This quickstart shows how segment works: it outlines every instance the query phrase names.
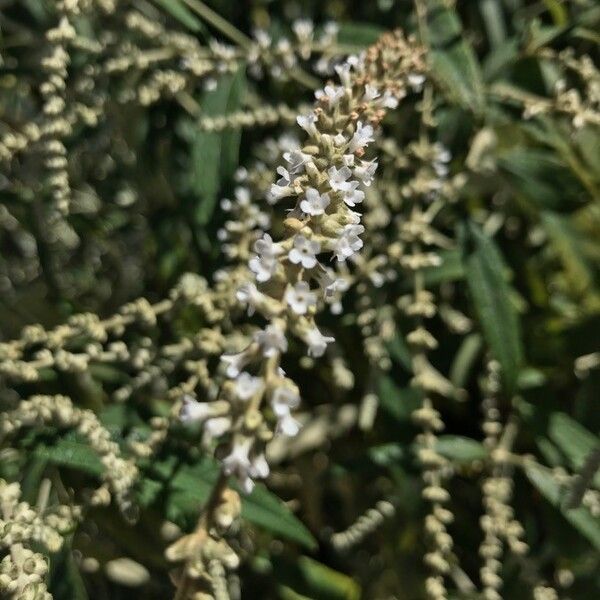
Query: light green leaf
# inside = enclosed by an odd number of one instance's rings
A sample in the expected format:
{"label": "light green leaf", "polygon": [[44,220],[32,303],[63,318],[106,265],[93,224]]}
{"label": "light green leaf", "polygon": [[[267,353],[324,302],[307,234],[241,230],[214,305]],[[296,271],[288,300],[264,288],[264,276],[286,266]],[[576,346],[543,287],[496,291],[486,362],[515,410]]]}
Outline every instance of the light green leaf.
{"label": "light green leaf", "polygon": [[455,435],[442,435],[437,440],[436,445],[436,449],[440,454],[453,461],[459,463],[470,463],[475,460],[483,460],[487,456],[487,452],[481,443],[475,440],[463,436]]}
{"label": "light green leaf", "polygon": [[207,31],[202,22],[179,0],[154,0],[154,2],[160,6],[174,18],[191,31],[195,33]]}
{"label": "light green leaf", "polygon": [[468,284],[483,333],[493,355],[500,363],[503,380],[509,394],[514,391],[519,369],[523,360],[523,353],[520,324],[519,319],[511,299],[511,289],[506,280],[504,261],[495,243],[489,238],[474,224],[470,222],[467,234],[468,244],[465,257],[465,267]]}
{"label": "light green leaf", "polygon": [[594,545],[596,549],[600,550],[600,520],[593,517],[586,508],[569,509],[563,508],[566,490],[562,490],[552,476],[549,470],[535,463],[531,462],[525,468],[527,476],[531,482],[550,503],[561,512],[566,519],[585,537]]}
{"label": "light green leaf", "polygon": [[466,385],[470,373],[475,362],[481,351],[482,345],[482,340],[480,334],[474,333],[465,337],[457,352],[450,371],[450,380],[456,388],[462,388]]}
{"label": "light green leaf", "polygon": [[[564,413],[553,413],[550,418],[548,430],[548,434],[551,440],[558,446],[569,461],[570,465],[573,470],[580,470],[583,466],[587,458],[592,452],[600,447],[600,439],[576,421]],[[600,487],[600,473],[597,473],[594,481],[596,486]]]}
{"label": "light green leaf", "polygon": [[242,497],[242,517],[255,524],[275,534],[296,542],[311,550],[317,547],[317,542],[308,530],[280,499],[273,494],[262,484],[257,484],[250,495]]}
{"label": "light green leaf", "polygon": [[95,476],[99,476],[103,473],[104,468],[97,454],[88,446],[83,443],[69,439],[59,439],[52,445],[39,445],[33,452],[34,456],[56,465],[75,469]]}
{"label": "light green leaf", "polygon": [[476,55],[467,38],[464,34],[460,20],[456,11],[448,7],[440,0],[432,0],[428,5],[427,35],[432,49],[431,55],[433,74],[454,100],[477,113],[482,113],[484,105],[484,91],[482,77]]}
{"label": "light green leaf", "polygon": [[[205,225],[210,221],[216,204],[217,196],[222,181],[231,176],[237,164],[240,140],[240,132],[233,131],[211,132],[195,129],[191,145],[191,162],[188,180],[190,192],[198,199],[193,212],[197,225]],[[211,117],[226,114],[240,107],[243,94],[245,75],[241,69],[234,75],[226,75],[220,79],[216,89],[205,93],[201,102],[202,117]]]}
{"label": "light green leaf", "polygon": [[376,42],[385,30],[373,24],[348,22],[349,23],[340,23],[337,38],[338,42],[343,44],[366,47]]}

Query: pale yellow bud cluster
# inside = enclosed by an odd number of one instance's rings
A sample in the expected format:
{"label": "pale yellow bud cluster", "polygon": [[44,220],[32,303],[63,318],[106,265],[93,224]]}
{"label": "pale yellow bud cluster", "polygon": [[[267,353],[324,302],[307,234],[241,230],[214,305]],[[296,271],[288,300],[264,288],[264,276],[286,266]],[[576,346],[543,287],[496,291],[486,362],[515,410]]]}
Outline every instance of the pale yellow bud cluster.
{"label": "pale yellow bud cluster", "polygon": [[346,551],[361,543],[367,537],[381,527],[386,520],[394,516],[396,510],[394,504],[386,500],[382,500],[359,517],[357,521],[344,531],[336,533],[331,537],[331,543],[336,550],[341,551]]}
{"label": "pale yellow bud cluster", "polygon": [[80,516],[79,508],[61,505],[54,507],[42,507],[38,511],[22,500],[19,483],[7,483],[0,478],[0,550],[7,552],[0,562],[0,596],[17,599],[47,600],[51,598],[46,589],[44,581],[48,570],[47,558],[32,549],[42,546],[48,553],[55,553],[62,547],[65,535],[71,532]]}
{"label": "pale yellow bud cluster", "polygon": [[112,440],[110,434],[92,411],[78,408],[73,405],[70,399],[65,396],[48,396],[38,395],[22,401],[12,410],[4,412],[0,415],[0,440],[9,439],[23,429],[53,426],[74,431],[84,438],[89,445],[98,455],[104,467],[102,478],[107,483],[100,494],[95,495],[93,501],[104,503],[112,495],[125,517],[135,518],[135,506],[133,502],[133,487],[137,481],[138,469],[133,461],[123,458],[118,444]]}

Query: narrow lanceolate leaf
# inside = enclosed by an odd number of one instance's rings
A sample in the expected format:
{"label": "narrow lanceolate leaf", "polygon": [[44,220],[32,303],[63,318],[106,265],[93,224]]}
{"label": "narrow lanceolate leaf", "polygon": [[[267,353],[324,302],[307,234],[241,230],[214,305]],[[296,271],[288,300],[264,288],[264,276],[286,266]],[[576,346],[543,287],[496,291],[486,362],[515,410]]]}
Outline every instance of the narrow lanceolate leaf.
{"label": "narrow lanceolate leaf", "polygon": [[475,224],[470,223],[467,231],[464,252],[465,267],[468,284],[483,334],[493,356],[501,365],[503,379],[508,393],[514,391],[516,380],[523,358],[523,352],[520,323],[516,310],[511,300],[511,289],[505,277],[505,265],[501,254],[493,240],[489,238]]}
{"label": "narrow lanceolate leaf", "polygon": [[154,0],[155,3],[161,7],[175,19],[191,31],[195,33],[207,31],[201,20],[193,14],[180,0]]}
{"label": "narrow lanceolate leaf", "polygon": [[564,502],[565,498],[568,494],[568,490],[562,490],[553,477],[549,470],[534,463],[530,463],[526,468],[526,472],[527,476],[531,482],[545,498],[551,504],[558,509],[571,524],[576,529],[593,544],[596,548],[600,550],[600,521],[591,514],[587,508],[567,509]]}
{"label": "narrow lanceolate leaf", "polygon": [[[195,128],[191,144],[191,162],[188,180],[189,190],[193,196],[195,204],[193,212],[197,225],[206,225],[212,216],[222,181],[230,178],[237,165],[240,141],[240,131],[207,132]],[[245,78],[244,72],[240,69],[235,75],[226,75],[220,79],[216,89],[205,93],[201,102],[201,118],[225,115],[240,108],[243,94]]]}
{"label": "narrow lanceolate leaf", "polygon": [[[569,461],[570,467],[574,470],[579,471],[584,465],[589,456],[600,449],[600,439],[582,425],[564,413],[553,413],[550,418],[548,432],[550,439],[558,446]],[[600,487],[600,473],[597,473],[594,481],[596,486]]]}
{"label": "narrow lanceolate leaf", "polygon": [[480,67],[475,53],[467,38],[464,34],[460,20],[455,10],[446,6],[441,0],[434,0],[426,4],[428,8],[427,31],[428,41],[432,48],[431,57],[433,72],[434,76],[454,100],[477,113],[481,113],[484,106],[484,87]]}
{"label": "narrow lanceolate leaf", "polygon": [[486,457],[487,453],[483,445],[477,441],[464,436],[454,435],[441,435],[436,442],[436,450],[442,455],[456,463],[460,463],[469,464],[477,460],[482,460]]}
{"label": "narrow lanceolate leaf", "polygon": [[[209,497],[219,473],[218,463],[213,459],[206,457],[194,466],[171,464],[155,464],[148,468],[152,473],[152,479],[146,478],[143,482],[141,493],[142,501],[145,505],[151,505],[164,500],[168,518],[179,523],[185,523],[195,516]],[[240,494],[242,501],[242,518],[276,535],[300,544],[309,549],[316,548],[316,541],[309,531],[284,503],[260,483],[250,495]]]}

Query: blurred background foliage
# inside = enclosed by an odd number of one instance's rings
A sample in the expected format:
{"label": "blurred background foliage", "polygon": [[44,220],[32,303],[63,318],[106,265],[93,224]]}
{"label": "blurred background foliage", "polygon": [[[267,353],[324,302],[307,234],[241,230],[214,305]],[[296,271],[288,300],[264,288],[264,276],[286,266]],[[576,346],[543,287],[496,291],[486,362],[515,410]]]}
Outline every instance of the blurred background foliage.
{"label": "blurred background foliage", "polygon": [[[568,87],[584,91],[587,84],[541,51],[546,48],[598,58],[600,7],[595,1],[480,0],[451,3],[424,2],[429,10],[420,32],[431,51],[439,139],[469,176],[456,207],[461,216],[454,235],[458,243],[442,267],[428,272],[428,282],[452,288],[453,304],[482,325],[463,338],[449,337],[435,354],[436,365],[475,400],[485,346],[501,363],[507,389],[515,393],[514,409],[523,423],[515,452],[535,455],[547,466],[577,472],[598,443],[600,372],[597,364],[577,368],[577,359],[598,352],[600,336],[600,130],[597,122],[574,127],[572,115],[553,109],[525,119],[524,108],[543,99],[554,102],[556,81],[567,79]],[[310,82],[269,78],[257,82],[242,70],[220,77],[214,90],[191,86],[185,98],[166,97],[149,106],[115,100],[132,82],[126,76],[109,84],[102,124],[73,131],[68,146],[73,205],[66,230],[56,238],[46,236],[42,204],[47,196],[35,155],[23,158],[16,170],[0,172],[0,340],[12,339],[28,324],[54,325],[79,312],[90,311],[105,317],[138,296],[160,301],[186,271],[209,276],[223,264],[217,232],[225,219],[218,200],[233,193],[235,168],[251,163],[257,143],[279,132],[280,125],[216,132],[198,128],[198,119],[282,102],[293,107],[314,97]],[[313,406],[333,405],[342,423],[338,434],[284,462],[266,489],[261,486],[244,502],[244,532],[255,551],[242,565],[243,598],[324,599],[421,599],[424,576],[420,476],[412,450],[416,431],[409,416],[419,401],[410,384],[405,341],[400,336],[390,346],[394,367],[372,383],[380,402],[375,424],[368,432],[342,422],[365,390],[332,394],[322,377],[314,380]],[[189,530],[217,472],[210,460],[173,439],[144,469],[138,497],[144,509],[136,527],[126,526],[115,511],[99,508],[81,526],[70,544],[51,560],[50,590],[56,599],[166,598],[171,594],[161,524],[165,518]],[[600,594],[600,521],[585,508],[567,509],[559,486],[546,470],[532,468],[515,473],[514,507],[532,551],[526,558],[506,558],[504,598],[529,598],[537,581],[546,580],[565,598],[588,600]],[[288,35],[294,18],[309,17],[319,27],[331,19],[340,24],[339,43],[347,51],[361,50],[391,27],[419,33],[413,2],[331,0],[222,2],[207,3],[238,31],[248,34],[258,26],[274,36]],[[18,129],[39,113],[40,40],[55,18],[50,1],[0,0],[0,129]],[[446,427],[438,448],[457,469],[449,487],[456,516],[452,531],[463,571],[477,581],[481,500],[477,482],[484,457],[477,400],[443,404]],[[93,407],[116,439],[143,431],[150,416],[169,412],[160,390],[146,389],[130,403],[113,405],[107,398],[130,374],[105,366],[78,377],[49,372],[43,384],[19,384],[18,395],[67,391],[83,406]],[[2,460],[1,477],[21,480],[24,498],[34,503],[41,478],[50,477],[57,485],[78,489],[101,471],[96,458],[75,436],[57,437],[50,431],[18,440],[22,452]],[[167,27],[193,35],[203,44],[222,33],[205,19],[194,0],[133,0],[130,4]],[[344,529],[383,496],[393,497],[397,514],[361,544],[347,553],[335,553],[326,541],[330,532]],[[126,556],[144,566],[133,588],[127,584],[127,564],[115,576],[107,565]],[[351,323],[344,334],[351,368],[361,373],[361,352]],[[183,313],[173,325],[178,332],[194,332],[194,318]],[[101,35],[100,22],[88,22],[88,36]],[[160,341],[167,331],[144,332]],[[464,591],[455,598],[477,598],[477,593]],[[600,82],[595,80],[596,116]],[[91,569],[90,556],[102,566]]]}

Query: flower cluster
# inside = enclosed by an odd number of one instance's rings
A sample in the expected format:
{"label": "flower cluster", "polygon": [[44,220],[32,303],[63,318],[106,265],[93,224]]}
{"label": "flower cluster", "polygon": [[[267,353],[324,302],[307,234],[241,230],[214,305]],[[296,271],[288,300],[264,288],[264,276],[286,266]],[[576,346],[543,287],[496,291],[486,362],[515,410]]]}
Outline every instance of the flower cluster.
{"label": "flower cluster", "polygon": [[[387,109],[395,108],[410,88],[407,77],[420,75],[424,70],[419,49],[399,35],[386,36],[366,54],[351,58],[336,68],[340,84],[331,83],[317,93],[315,109],[296,119],[308,138],[301,147],[293,146],[283,154],[285,163],[277,168],[279,179],[271,185],[267,199],[272,204],[290,206],[283,224],[289,235],[277,242],[268,231],[256,229],[252,255],[248,262],[248,280],[237,290],[237,298],[250,314],[258,313],[268,322],[265,327],[253,333],[250,343],[240,352],[221,356],[227,379],[222,386],[219,398],[208,402],[198,402],[190,398],[184,400],[181,416],[185,422],[202,422],[205,435],[226,440],[218,450],[225,473],[235,475],[246,492],[252,489],[254,479],[267,477],[269,470],[264,454],[264,446],[275,434],[294,435],[299,428],[291,412],[300,404],[300,394],[296,385],[281,368],[281,358],[288,349],[291,333],[306,344],[308,356],[322,357],[335,339],[318,328],[315,316],[345,283],[338,275],[338,267],[353,259],[363,245],[360,206],[372,181],[378,163],[365,157],[367,147],[375,140],[375,131]],[[395,64],[393,72],[385,71],[382,65]],[[325,261],[335,258],[333,267]]]}

